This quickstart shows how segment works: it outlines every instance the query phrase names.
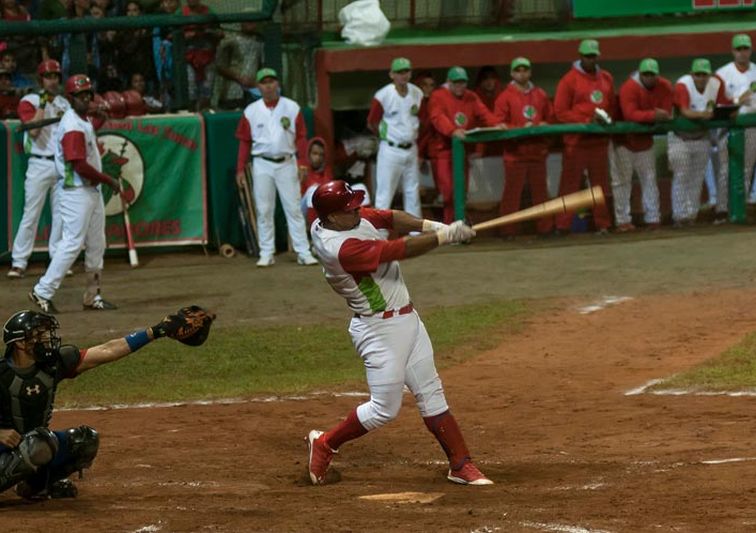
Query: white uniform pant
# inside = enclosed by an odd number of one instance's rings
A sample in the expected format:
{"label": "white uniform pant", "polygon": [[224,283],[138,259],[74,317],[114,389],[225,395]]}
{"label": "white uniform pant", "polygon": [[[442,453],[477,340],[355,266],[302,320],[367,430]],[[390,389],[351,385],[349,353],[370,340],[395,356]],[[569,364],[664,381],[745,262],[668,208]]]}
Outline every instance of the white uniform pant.
{"label": "white uniform pant", "polygon": [[419,165],[416,143],[409,150],[390,146],[384,140],[380,145],[377,157],[376,180],[376,194],[375,207],[379,209],[390,209],[395,194],[400,181],[402,182],[403,200],[403,210],[416,217],[422,218],[419,190]]}
{"label": "white uniform pant", "polygon": [[671,131],[668,135],[668,158],[673,173],[672,188],[672,213],[674,222],[695,221],[700,207],[700,200],[707,162],[709,157],[709,140],[708,136],[701,139],[691,140],[683,140]]}
{"label": "white uniform pant", "polygon": [[283,207],[294,250],[300,255],[309,253],[309,244],[306,233],[304,220],[300,207],[300,186],[298,178],[298,171],[295,160],[291,158],[281,163],[277,163],[265,160],[260,157],[253,157],[253,192],[257,222],[258,240],[261,256],[272,256],[275,252],[275,232],[274,221],[276,190]]}
{"label": "white uniform pant", "polygon": [[96,187],[63,187],[63,181],[59,180],[56,187],[59,203],[59,211],[62,227],[62,236],[48,269],[33,289],[36,294],[48,300],[52,299],[60,284],[80,253],[81,249],[85,246],[85,271],[91,273],[102,272],[104,252],[106,247],[105,228],[105,213],[102,195]]}
{"label": "white uniform pant", "polygon": [[[718,150],[719,160],[717,180],[717,202],[716,211],[723,213],[728,211],[729,189],[729,167],[728,144],[728,136],[725,131],[718,141]],[[749,193],[756,163],[756,128],[747,128],[744,135],[745,139],[744,162],[743,173],[746,198],[748,200]]]}
{"label": "white uniform pant", "polygon": [[641,187],[645,224],[656,224],[660,222],[659,192],[656,179],[655,154],[653,147],[647,150],[635,152],[630,150],[626,146],[615,145],[614,156],[610,159],[612,174],[611,179],[614,202],[615,221],[617,225],[632,223],[631,214],[632,177],[634,171],[638,176]]}
{"label": "white uniform pant", "polygon": [[50,203],[52,214],[52,224],[49,236],[48,251],[52,259],[56,246],[61,237],[61,227],[57,207],[56,188],[57,176],[54,161],[30,156],[25,177],[24,188],[25,197],[23,215],[13,243],[12,254],[12,266],[23,270],[27,268],[29,258],[32,252],[40,218],[48,191],[50,192]]}
{"label": "white uniform pant", "polygon": [[364,364],[371,397],[369,401],[357,406],[357,417],[365,429],[372,430],[382,426],[396,418],[401,407],[405,384],[413,394],[422,417],[431,417],[445,412],[448,408],[442,385],[434,364],[432,345],[424,325],[415,311],[386,319],[370,317],[355,317],[351,320],[349,331],[354,345]]}

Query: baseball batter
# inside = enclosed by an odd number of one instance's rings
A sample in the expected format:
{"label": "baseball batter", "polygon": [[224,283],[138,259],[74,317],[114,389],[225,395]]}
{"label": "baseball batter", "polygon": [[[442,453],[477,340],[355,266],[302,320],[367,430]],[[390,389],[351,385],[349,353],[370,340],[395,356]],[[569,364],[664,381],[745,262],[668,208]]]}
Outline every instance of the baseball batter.
{"label": "baseball batter", "polygon": [[245,108],[237,128],[236,135],[240,142],[238,154],[236,178],[239,185],[246,179],[244,171],[251,154],[252,158],[253,190],[257,222],[260,256],[257,262],[257,267],[268,267],[274,265],[275,241],[274,219],[275,201],[277,191],[285,213],[289,233],[300,265],[315,265],[318,261],[311,255],[303,217],[300,207],[300,187],[297,152],[302,159],[302,178],[306,176],[307,166],[304,162],[307,157],[306,127],[298,104],[292,100],[279,95],[278,75],[274,69],[264,68],[257,72],[256,78],[263,97]]}
{"label": "baseball batter", "polygon": [[[700,206],[700,198],[709,156],[709,137],[707,129],[694,132],[669,132],[668,137],[668,158],[673,173],[672,188],[672,208],[674,225],[679,227],[695,223]],[[713,75],[709,59],[698,58],[693,61],[690,73],[678,79],[674,88],[674,104],[679,114],[688,119],[712,119],[713,109],[717,104],[731,103],[726,97],[724,84],[721,79]]]}
{"label": "baseball batter", "polygon": [[[306,438],[309,449],[308,469],[312,484],[323,484],[334,453],[344,444],[386,424],[397,416],[401,406],[404,385],[411,391],[427,427],[435,436],[449,459],[448,479],[454,483],[477,485],[492,484],[472,462],[462,434],[448,407],[441,382],[434,364],[432,345],[424,325],[412,304],[399,267],[400,260],[421,255],[441,245],[462,242],[475,236],[474,230],[459,220],[450,226],[416,218],[402,211],[360,209],[363,191],[354,191],[343,181],[334,181],[320,186],[315,192],[313,202],[319,216],[312,226],[313,245],[322,263],[326,279],[336,293],[343,297],[354,314],[349,329],[354,345],[364,364],[371,396],[369,401],[352,410],[344,421],[326,432],[312,430]],[[385,240],[380,230],[392,229],[402,235],[423,231],[422,235],[408,236],[392,241]]]}
{"label": "baseball batter", "polygon": [[52,315],[26,310],[15,313],[6,322],[3,329],[5,355],[0,361],[0,493],[16,485],[16,493],[23,498],[34,500],[53,498],[75,497],[79,490],[67,476],[91,466],[99,448],[99,435],[94,429],[86,425],[55,431],[49,429],[57,388],[64,379],[74,379],[86,371],[122,358],[138,350],[155,339],[168,336],[193,345],[200,339],[191,336],[207,337],[212,319],[199,313],[192,314],[191,320],[203,323],[202,329],[194,332],[188,317],[182,311],[168,316],[155,326],[85,349],[80,349],[72,345],[63,345],[58,334],[59,323]]}
{"label": "baseball batter", "polygon": [[[635,229],[631,219],[630,206],[633,171],[638,175],[641,187],[645,222],[647,227],[658,227],[661,220],[659,194],[656,178],[656,160],[652,135],[638,135],[626,135],[623,139],[615,141],[615,171],[612,176],[612,186],[617,232],[630,231]],[[638,71],[634,72],[621,86],[619,96],[620,107],[624,120],[640,123],[654,123],[660,121],[669,121],[672,117],[673,92],[671,83],[665,78],[660,76],[658,62],[652,58],[646,58],[640,62]]]}
{"label": "baseball batter", "polygon": [[52,300],[64,277],[84,246],[85,250],[85,270],[87,274],[87,285],[83,297],[84,310],[109,310],[117,307],[102,298],[100,292],[100,285],[105,247],[105,215],[103,199],[99,184],[104,183],[118,193],[122,191],[114,179],[102,172],[101,159],[94,127],[87,117],[87,112],[94,93],[91,81],[86,75],[73,75],[66,81],[65,92],[72,106],[62,117],[54,140],[57,177],[56,192],[62,228],[62,238],[44,275],[29,294],[30,299],[45,313],[57,312]]}
{"label": "baseball batter", "polygon": [[[724,82],[726,96],[736,104],[741,104],[740,114],[752,113],[756,112],[756,99],[753,95],[756,90],[756,64],[750,61],[752,53],[752,45],[750,36],[746,34],[738,34],[732,38],[732,47],[733,61],[718,69],[715,74]],[[717,202],[716,211],[721,214],[726,214],[728,210],[728,166],[727,135],[722,135],[718,144],[719,166],[717,182]],[[746,128],[745,133],[745,150],[743,171],[746,195],[750,191],[751,181],[756,163],[756,128]]]}
{"label": "baseball batter", "polygon": [[423,100],[423,90],[409,82],[412,73],[410,60],[403,58],[397,58],[392,61],[389,75],[392,82],[375,93],[367,120],[367,127],[379,136],[381,142],[378,151],[377,160],[375,206],[380,209],[390,209],[399,181],[402,185],[404,210],[416,217],[421,217],[421,208],[419,190],[419,166],[417,141],[420,123],[419,116]]}
{"label": "baseball batter", "polygon": [[[61,236],[55,189],[57,178],[54,160],[54,138],[59,124],[53,124],[45,127],[29,130],[24,133],[24,148],[29,157],[24,186],[24,209],[21,221],[13,243],[12,254],[12,265],[6,276],[10,278],[23,278],[33,248],[40,216],[49,191],[52,216],[52,223],[47,250],[52,259],[56,246]],[[60,93],[61,71],[60,64],[54,60],[46,60],[38,65],[38,74],[42,91],[26,95],[21,100],[18,107],[18,115],[23,123],[62,116],[70,107],[69,103]]]}

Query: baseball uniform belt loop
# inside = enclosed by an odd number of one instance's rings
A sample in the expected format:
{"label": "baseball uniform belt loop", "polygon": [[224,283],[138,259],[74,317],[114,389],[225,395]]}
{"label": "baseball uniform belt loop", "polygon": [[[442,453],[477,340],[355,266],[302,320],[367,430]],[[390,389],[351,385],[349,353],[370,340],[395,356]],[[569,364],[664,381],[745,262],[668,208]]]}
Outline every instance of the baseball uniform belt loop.
{"label": "baseball uniform belt loop", "polygon": [[46,155],[30,154],[30,157],[33,158],[43,159],[51,161],[54,161],[54,156],[52,155]]}
{"label": "baseball uniform belt loop", "polygon": [[409,302],[409,304],[398,309],[387,310],[381,313],[377,313],[373,315],[365,315],[355,314],[354,316],[357,318],[377,318],[386,319],[391,318],[395,316],[404,315],[412,313],[414,310],[413,304]]}
{"label": "baseball uniform belt loop", "polygon": [[275,157],[273,157],[262,155],[258,157],[260,157],[265,160],[270,162],[277,163],[282,163],[288,160],[291,156],[290,155],[286,155]]}
{"label": "baseball uniform belt loop", "polygon": [[397,147],[401,149],[407,150],[411,149],[414,145],[413,143],[395,143],[389,140],[386,140],[387,144],[392,147]]}

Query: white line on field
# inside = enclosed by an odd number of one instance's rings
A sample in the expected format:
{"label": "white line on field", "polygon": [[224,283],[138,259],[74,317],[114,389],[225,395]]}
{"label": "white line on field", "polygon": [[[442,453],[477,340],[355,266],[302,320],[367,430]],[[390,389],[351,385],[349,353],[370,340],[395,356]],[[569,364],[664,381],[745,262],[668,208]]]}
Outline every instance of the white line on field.
{"label": "white line on field", "polygon": [[630,390],[625,393],[625,396],[639,395],[645,393],[647,389],[657,384],[662,383],[665,379],[652,379],[641,386]]}
{"label": "white line on field", "polygon": [[630,396],[644,394],[649,394],[663,396],[680,396],[684,395],[705,396],[718,396],[741,397],[756,397],[756,389],[750,389],[738,391],[703,391],[692,389],[671,389],[649,390],[647,389],[667,380],[665,379],[652,379],[641,386],[625,392],[624,396]]}
{"label": "white line on field", "polygon": [[589,314],[603,309],[609,306],[618,304],[627,301],[634,299],[632,297],[622,296],[605,296],[599,301],[595,303],[585,306],[578,308],[578,312],[581,314]]}
{"label": "white line on field", "polygon": [[135,530],[131,533],[154,533],[160,531],[162,528],[162,526],[152,524]]}
{"label": "white line on field", "polygon": [[591,529],[584,528],[579,526],[575,526],[555,523],[546,523],[525,521],[520,523],[522,526],[537,529],[544,531],[548,531],[568,533],[611,533],[605,530]]}
{"label": "white line on field", "polygon": [[744,457],[742,458],[733,458],[713,460],[709,460],[701,461],[701,464],[713,465],[738,462],[756,461],[756,457]]}
{"label": "white line on field", "polygon": [[321,396],[344,397],[369,397],[369,393],[361,392],[344,392],[340,393],[320,392],[315,392],[307,395],[291,396],[275,396],[255,398],[232,398],[208,400],[181,401],[171,402],[152,402],[132,404],[119,404],[86,406],[55,409],[55,411],[98,411],[111,410],[134,409],[167,408],[185,406],[227,405],[253,403],[264,403],[294,401],[310,400]]}

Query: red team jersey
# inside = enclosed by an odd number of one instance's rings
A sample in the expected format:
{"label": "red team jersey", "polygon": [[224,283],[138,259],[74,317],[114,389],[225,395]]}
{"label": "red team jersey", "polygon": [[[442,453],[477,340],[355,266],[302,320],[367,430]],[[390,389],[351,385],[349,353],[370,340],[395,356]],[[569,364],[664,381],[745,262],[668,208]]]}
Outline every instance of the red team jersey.
{"label": "red team jersey", "polygon": [[[673,102],[673,89],[670,81],[660,75],[655,86],[651,91],[643,86],[637,71],[620,87],[619,102],[623,120],[640,123],[655,123],[655,109],[663,109],[672,114]],[[635,152],[649,150],[653,145],[653,135],[631,134],[624,137],[620,142],[630,150]]]}
{"label": "red team jersey", "polygon": [[[536,125],[554,121],[553,106],[544,90],[531,84],[530,88],[524,92],[512,81],[496,100],[494,112],[496,120],[504,123],[510,128],[519,128],[524,127],[529,123]],[[545,135],[533,138],[508,141],[506,142],[504,155],[505,159],[518,160],[540,160],[548,155],[548,143]]]}
{"label": "red team jersey", "polygon": [[[569,72],[563,76],[557,87],[554,102],[554,111],[558,121],[564,123],[589,123],[593,121],[596,108],[603,108],[610,116],[614,116],[614,109],[615,97],[613,85],[613,78],[610,73],[597,67],[596,73],[589,74],[582,70],[578,60]],[[563,136],[565,144],[574,144],[587,141],[602,144],[609,142],[606,137],[597,136],[591,137],[578,134],[568,134]]]}
{"label": "red team jersey", "polygon": [[440,87],[431,94],[429,105],[429,112],[432,129],[428,143],[429,157],[438,157],[443,154],[450,158],[452,133],[457,129],[469,130],[478,127],[488,127],[495,126],[497,122],[494,116],[481,101],[479,97],[471,90],[465,90],[461,98],[455,97],[447,87]]}

